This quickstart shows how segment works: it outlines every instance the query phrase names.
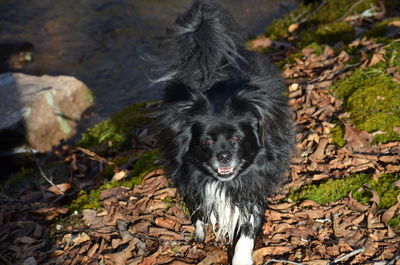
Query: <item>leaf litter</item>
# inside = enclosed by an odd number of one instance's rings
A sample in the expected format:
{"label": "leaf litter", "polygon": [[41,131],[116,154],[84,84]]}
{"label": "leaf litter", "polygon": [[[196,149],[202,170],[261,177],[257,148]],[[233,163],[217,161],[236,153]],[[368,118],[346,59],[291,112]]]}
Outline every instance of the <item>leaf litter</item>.
{"label": "leaf litter", "polygon": [[[339,51],[325,45],[322,53],[317,53],[313,48],[307,47],[300,52],[302,56],[286,67],[283,74],[289,85],[290,104],[293,109],[297,131],[296,138],[298,151],[291,166],[291,182],[287,183],[275,197],[269,199],[269,208],[265,211],[266,221],[257,240],[253,258],[255,264],[372,264],[379,265],[400,264],[400,242],[399,231],[389,226],[389,221],[400,213],[400,196],[395,204],[388,209],[379,209],[380,195],[366,184],[360,188],[373,194],[368,205],[358,202],[351,191],[347,196],[336,201],[323,204],[310,200],[292,202],[283,200],[290,191],[308,184],[317,183],[329,179],[340,179],[355,173],[369,172],[377,179],[384,173],[400,173],[400,142],[377,144],[371,142],[373,135],[354,127],[342,107],[342,101],[334,96],[328,87],[337,80],[346,77],[356,68],[364,68],[379,64],[385,60],[383,46],[369,39],[357,39],[348,45],[353,48],[361,48],[361,62],[350,64],[351,57],[345,50]],[[176,265],[193,264],[228,264],[227,247],[223,244],[216,242],[212,232],[208,231],[205,243],[197,243],[194,238],[194,228],[187,210],[176,190],[164,175],[162,169],[148,172],[140,184],[130,188],[124,187],[113,187],[100,192],[101,207],[97,209],[86,209],[68,214],[68,209],[53,202],[66,196],[52,186],[40,194],[32,192],[17,199],[4,197],[0,206],[0,264],[108,264],[123,265],[172,264]],[[56,185],[63,193],[85,185],[82,176],[88,175],[97,180],[100,170],[93,170],[93,163],[100,163],[111,166],[114,180],[120,180],[129,177],[126,168],[137,160],[130,161],[122,167],[91,150],[79,147],[78,151],[65,148],[57,155],[63,157],[76,179]],[[334,143],[332,131],[336,125],[332,120],[337,120],[343,127],[346,144],[340,147]],[[273,43],[267,38],[259,38],[252,46],[269,47]],[[391,67],[386,70],[395,80],[399,80],[399,68]],[[54,201],[35,200],[44,193]],[[66,220],[65,224],[54,223],[57,219]],[[295,32],[297,28],[292,25],[288,32]],[[149,137],[145,132],[143,138]]]}

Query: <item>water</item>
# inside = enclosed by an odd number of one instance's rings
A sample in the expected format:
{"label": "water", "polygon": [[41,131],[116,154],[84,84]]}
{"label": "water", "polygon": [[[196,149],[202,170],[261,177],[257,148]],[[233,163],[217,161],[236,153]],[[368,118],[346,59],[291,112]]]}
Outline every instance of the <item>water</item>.
{"label": "water", "polygon": [[[140,50],[146,46],[154,46],[155,38],[163,34],[167,26],[173,23],[177,15],[187,9],[192,2],[188,0],[86,0],[82,1],[62,0],[0,0],[0,42],[19,41],[32,43],[34,47],[33,61],[23,67],[20,71],[32,74],[71,75],[85,82],[94,93],[96,101],[93,112],[101,119],[107,117],[118,110],[137,101],[161,98],[161,93],[157,87],[149,88],[146,65],[140,58]],[[220,3],[229,10],[249,36],[254,36],[264,31],[265,26],[273,20],[297,6],[295,0],[221,0]]]}

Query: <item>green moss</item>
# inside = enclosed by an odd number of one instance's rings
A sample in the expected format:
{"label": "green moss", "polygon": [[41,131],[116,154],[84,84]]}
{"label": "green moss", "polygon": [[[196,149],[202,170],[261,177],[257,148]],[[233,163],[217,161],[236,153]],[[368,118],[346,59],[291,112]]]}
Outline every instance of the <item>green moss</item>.
{"label": "green moss", "polygon": [[400,126],[400,84],[393,81],[391,77],[384,72],[384,65],[381,64],[364,70],[358,69],[350,76],[337,82],[333,87],[335,94],[344,101],[344,110],[350,112],[350,116],[355,126],[360,129],[370,132],[381,131],[382,133],[377,135],[373,141],[383,143],[390,141],[400,140],[400,134],[395,132],[392,128]]}
{"label": "green moss", "polygon": [[83,147],[88,148],[102,144],[107,143],[108,147],[112,147],[116,149],[120,147],[124,144],[128,143],[132,135],[132,131],[134,128],[142,126],[149,123],[149,118],[145,116],[145,112],[143,109],[146,103],[139,103],[128,107],[110,117],[110,118],[98,124],[94,127],[90,129],[83,135],[81,140],[77,145]]}
{"label": "green moss", "polygon": [[191,215],[190,209],[189,208],[185,202],[181,201],[179,204],[184,213],[187,217],[190,217]]}
{"label": "green moss", "polygon": [[290,12],[282,18],[273,20],[273,21],[270,26],[267,27],[265,32],[267,36],[273,40],[275,40],[281,38],[286,35],[288,35],[288,28],[291,24],[296,23],[299,17],[301,18],[306,14],[310,13],[314,7],[313,5],[307,5],[301,4],[298,8]]}
{"label": "green moss", "polygon": [[355,5],[353,1],[343,0],[328,0],[322,7],[315,12],[320,3],[316,3],[307,5],[302,5],[282,18],[273,21],[271,25],[266,30],[266,35],[272,39],[278,39],[288,35],[288,28],[291,24],[298,23],[304,18],[307,17],[306,21],[300,26],[295,35],[300,39],[301,47],[313,42],[324,43],[330,43],[342,40],[346,42],[352,40],[351,37],[354,37],[354,30],[348,23],[338,21],[340,18],[347,13],[350,8],[353,7],[351,12],[346,15],[359,14],[372,6],[372,4],[376,5],[378,1],[376,0],[367,0],[361,1]]}
{"label": "green moss", "polygon": [[[111,165],[105,165],[103,171],[102,169],[101,175],[102,179],[108,179],[113,176],[115,167]],[[121,166],[127,162],[128,162],[130,158],[127,156],[117,156],[111,161],[117,166]]]}
{"label": "green moss", "polygon": [[341,125],[336,125],[335,127],[331,129],[333,143],[338,147],[340,148],[345,146],[347,142],[344,138],[344,127]]}
{"label": "green moss", "polygon": [[386,60],[386,67],[400,66],[400,41],[397,40],[393,41],[390,44],[389,43],[385,49],[385,54],[384,56]]}
{"label": "green moss", "polygon": [[396,20],[400,20],[400,17],[394,17],[396,18],[391,18],[375,23],[373,27],[363,35],[367,37],[369,38],[386,36],[385,35],[390,31],[390,26],[388,26],[389,23]]}
{"label": "green moss", "polygon": [[300,41],[300,47],[303,47],[311,43],[315,42],[321,44],[328,44],[332,45],[340,41],[347,43],[351,41],[355,38],[355,31],[352,26],[345,22],[334,22],[330,23],[319,25],[314,29],[309,30],[305,31],[301,34],[302,37]]}
{"label": "green moss", "polygon": [[396,215],[395,217],[390,220],[388,224],[389,224],[389,226],[397,228],[400,228],[400,215]]}
{"label": "green moss", "polygon": [[336,201],[348,195],[350,191],[355,191],[361,187],[369,179],[369,175],[365,174],[359,174],[354,176],[343,179],[331,179],[319,185],[307,185],[300,188],[291,192],[288,198],[294,201],[301,201],[307,199],[315,201],[321,204],[326,204],[329,202]]}
{"label": "green moss", "polygon": [[84,209],[97,209],[101,207],[100,195],[101,191],[99,190],[91,190],[89,193],[84,190],[80,191],[76,199],[72,201],[70,205],[69,206],[70,211],[80,211]]}
{"label": "green moss", "polygon": [[[399,176],[392,174],[383,174],[378,180],[368,179],[367,183],[371,190],[376,191],[380,197],[380,201],[379,208],[382,209],[387,209],[394,205],[397,201],[397,196],[400,195],[400,188],[392,185],[398,180],[399,180]],[[353,195],[355,199],[359,200],[361,202],[366,204],[372,196],[370,192],[363,190],[359,190],[361,191],[356,191]]]}
{"label": "green moss", "polygon": [[142,155],[139,160],[135,163],[134,169],[130,171],[131,175],[133,176],[137,176],[143,173],[146,173],[153,170],[157,168],[157,163],[161,158],[161,154],[159,150],[158,149],[154,149]]}
{"label": "green moss", "polygon": [[[318,185],[314,184],[304,186],[300,188],[290,192],[288,198],[294,201],[301,201],[308,199],[315,201],[321,204],[326,204],[329,202],[333,202],[345,197],[351,192],[352,192],[353,197],[362,203],[367,204],[370,202],[372,195],[368,190],[362,188],[363,184],[367,184],[371,190],[373,190],[377,192],[380,198],[379,209],[387,209],[392,206],[397,202],[397,198],[400,194],[400,188],[393,185],[393,184],[400,179],[399,175],[393,174],[384,174],[377,180],[373,180],[370,174],[361,173],[341,179],[330,179],[325,182]],[[392,222],[397,225],[400,224],[397,219]]]}
{"label": "green moss", "polygon": [[160,152],[156,149],[143,154],[135,164],[133,169],[130,172],[131,178],[118,181],[113,181],[107,182],[98,188],[99,189],[88,191],[90,192],[82,191],[80,192],[77,197],[70,205],[70,210],[75,211],[75,210],[79,211],[85,209],[96,209],[102,206],[101,205],[100,195],[102,191],[110,189],[116,187],[123,186],[131,188],[135,185],[140,184],[144,176],[149,172],[158,168],[157,162],[161,156]]}

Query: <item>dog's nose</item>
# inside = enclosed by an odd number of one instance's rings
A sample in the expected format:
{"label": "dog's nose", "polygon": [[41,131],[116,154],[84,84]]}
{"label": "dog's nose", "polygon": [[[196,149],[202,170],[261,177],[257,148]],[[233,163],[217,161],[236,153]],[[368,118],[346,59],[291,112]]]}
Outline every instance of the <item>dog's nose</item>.
{"label": "dog's nose", "polygon": [[224,163],[225,163],[229,162],[232,158],[232,157],[231,153],[227,151],[222,151],[224,152],[219,153],[217,156],[218,161]]}

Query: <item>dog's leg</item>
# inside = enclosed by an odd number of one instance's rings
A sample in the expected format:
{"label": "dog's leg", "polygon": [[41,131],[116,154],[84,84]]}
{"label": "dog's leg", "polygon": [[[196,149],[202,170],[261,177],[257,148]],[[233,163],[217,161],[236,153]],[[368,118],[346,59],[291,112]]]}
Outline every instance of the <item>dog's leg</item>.
{"label": "dog's leg", "polygon": [[232,261],[232,265],[251,265],[253,264],[252,257],[252,253],[254,245],[254,237],[249,236],[242,233],[239,239],[236,244],[234,254]]}
{"label": "dog's leg", "polygon": [[198,219],[195,224],[196,228],[195,232],[196,240],[199,242],[203,242],[205,238],[205,223],[204,223]]}

